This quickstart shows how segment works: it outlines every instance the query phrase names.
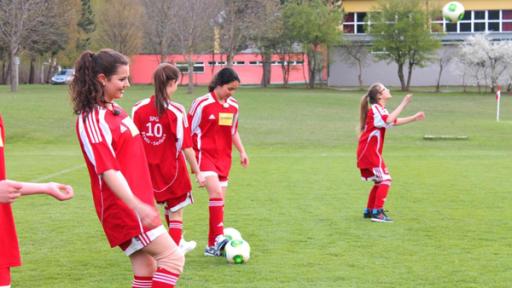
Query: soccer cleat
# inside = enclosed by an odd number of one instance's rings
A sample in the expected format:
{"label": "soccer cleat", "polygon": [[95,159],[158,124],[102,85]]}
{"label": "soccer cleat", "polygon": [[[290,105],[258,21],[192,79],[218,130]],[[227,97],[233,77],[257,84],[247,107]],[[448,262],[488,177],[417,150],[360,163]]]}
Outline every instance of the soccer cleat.
{"label": "soccer cleat", "polygon": [[207,256],[219,256],[217,257],[223,256],[223,251],[226,245],[229,241],[229,239],[228,239],[222,235],[218,235],[215,241],[215,245],[213,246],[208,246],[205,248],[204,255]]}
{"label": "soccer cleat", "polygon": [[367,219],[371,218],[372,215],[371,210],[372,209],[366,208],[364,209],[363,218]]}
{"label": "soccer cleat", "polygon": [[180,241],[179,246],[180,250],[185,254],[186,254],[191,251],[195,249],[197,245],[196,241],[185,241],[185,240],[183,237]]}
{"label": "soccer cleat", "polygon": [[386,215],[383,209],[378,209],[377,212],[372,214],[371,219],[372,223],[373,222],[390,223],[394,221]]}

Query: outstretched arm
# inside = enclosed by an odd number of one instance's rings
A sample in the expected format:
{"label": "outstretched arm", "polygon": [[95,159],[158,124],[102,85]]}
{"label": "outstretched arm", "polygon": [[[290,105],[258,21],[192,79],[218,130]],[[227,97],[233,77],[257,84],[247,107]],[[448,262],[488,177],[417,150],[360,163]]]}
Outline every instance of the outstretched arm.
{"label": "outstretched arm", "polygon": [[249,159],[246,153],[245,149],[243,145],[240,137],[238,131],[233,135],[233,143],[237,150],[239,151],[240,155],[240,161],[241,165],[245,168],[248,167],[249,163]]}
{"label": "outstretched arm", "polygon": [[420,121],[425,119],[425,115],[424,112],[419,112],[409,117],[399,118],[397,119],[394,125],[396,126],[401,125],[407,124],[416,121]]}
{"label": "outstretched arm", "polygon": [[395,120],[397,120],[400,114],[410,102],[412,99],[412,94],[407,94],[403,99],[402,101],[395,110],[391,113],[389,115],[386,120],[387,123],[390,124],[395,123]]}
{"label": "outstretched arm", "polygon": [[152,206],[146,204],[136,197],[132,192],[124,176],[118,171],[110,169],[104,172],[101,175],[103,179],[114,194],[120,199],[140,217],[143,225],[150,227],[154,227],[158,226],[159,222],[159,216],[156,210]]}
{"label": "outstretched arm", "polygon": [[37,194],[46,194],[53,197],[58,200],[63,201],[71,199],[74,195],[73,188],[69,185],[54,182],[42,183],[18,182],[22,186],[19,190],[21,196]]}
{"label": "outstretched arm", "polygon": [[21,192],[19,191],[22,187],[22,184],[18,182],[9,180],[3,180],[1,181],[0,182],[0,203],[10,203],[14,202],[17,198],[21,196]]}

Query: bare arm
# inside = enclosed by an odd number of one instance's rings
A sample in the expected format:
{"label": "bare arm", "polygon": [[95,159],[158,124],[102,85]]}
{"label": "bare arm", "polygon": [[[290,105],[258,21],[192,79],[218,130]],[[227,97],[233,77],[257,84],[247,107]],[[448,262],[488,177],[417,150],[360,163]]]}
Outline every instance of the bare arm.
{"label": "bare arm", "polygon": [[14,202],[17,198],[21,196],[20,190],[22,186],[22,184],[18,182],[9,180],[4,180],[0,181],[0,203],[10,203]]}
{"label": "bare arm", "polygon": [[144,203],[133,194],[125,178],[119,171],[113,170],[107,170],[101,175],[103,179],[115,195],[120,199],[140,217],[143,225],[150,227],[154,227],[158,226],[159,222],[159,216],[156,210],[151,206]]}
{"label": "bare arm", "polygon": [[412,97],[412,94],[407,94],[403,99],[401,103],[395,109],[392,113],[389,114],[386,121],[389,124],[393,124],[400,114],[410,102]]}
{"label": "bare arm", "polygon": [[415,114],[414,115],[402,118],[398,118],[396,121],[395,126],[407,124],[412,122],[424,120],[425,119],[425,115],[424,112],[419,112]]}
{"label": "bare arm", "polygon": [[21,185],[20,194],[23,196],[27,195],[40,194],[46,194],[53,197],[58,200],[63,201],[71,199],[74,195],[73,188],[69,185],[58,183],[53,182],[43,183],[39,183],[19,182]]}
{"label": "bare arm", "polygon": [[249,159],[246,153],[245,149],[243,145],[240,137],[238,131],[233,135],[233,143],[237,150],[239,151],[240,155],[240,161],[241,165],[245,168],[248,167],[249,163]]}
{"label": "bare arm", "polygon": [[202,173],[199,169],[198,163],[197,163],[194,150],[191,148],[187,148],[183,149],[185,156],[185,157],[190,166],[190,167],[196,178],[196,180],[199,184],[200,187],[203,187],[205,184],[205,178]]}

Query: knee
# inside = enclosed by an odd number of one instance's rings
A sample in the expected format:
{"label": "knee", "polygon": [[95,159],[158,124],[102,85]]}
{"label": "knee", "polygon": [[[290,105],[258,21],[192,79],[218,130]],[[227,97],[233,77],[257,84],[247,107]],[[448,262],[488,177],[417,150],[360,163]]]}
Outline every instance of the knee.
{"label": "knee", "polygon": [[385,185],[390,187],[392,182],[392,181],[390,178],[389,180],[385,180],[379,183],[381,185]]}
{"label": "knee", "polygon": [[154,258],[156,258],[158,268],[163,268],[173,273],[178,274],[182,274],[185,263],[185,256],[178,247],[173,250],[169,250]]}

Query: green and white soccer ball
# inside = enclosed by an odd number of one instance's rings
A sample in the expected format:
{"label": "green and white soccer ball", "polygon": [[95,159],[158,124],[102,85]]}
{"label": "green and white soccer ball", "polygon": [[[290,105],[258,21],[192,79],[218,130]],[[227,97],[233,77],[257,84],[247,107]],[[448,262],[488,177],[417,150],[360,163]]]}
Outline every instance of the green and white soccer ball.
{"label": "green and white soccer ball", "polygon": [[231,227],[226,227],[228,228],[224,228],[224,235],[227,239],[231,241],[232,240],[242,240],[242,237],[240,232],[236,229]]}
{"label": "green and white soccer ball", "polygon": [[226,258],[229,263],[238,264],[242,264],[248,262],[250,258],[250,251],[251,249],[249,243],[246,241],[241,239],[239,240],[231,240],[225,247],[225,254]]}
{"label": "green and white soccer ball", "polygon": [[443,6],[442,13],[444,18],[449,21],[453,23],[456,23],[464,17],[464,13],[465,11],[464,7],[460,2],[456,1],[451,1],[453,2],[449,2]]}

